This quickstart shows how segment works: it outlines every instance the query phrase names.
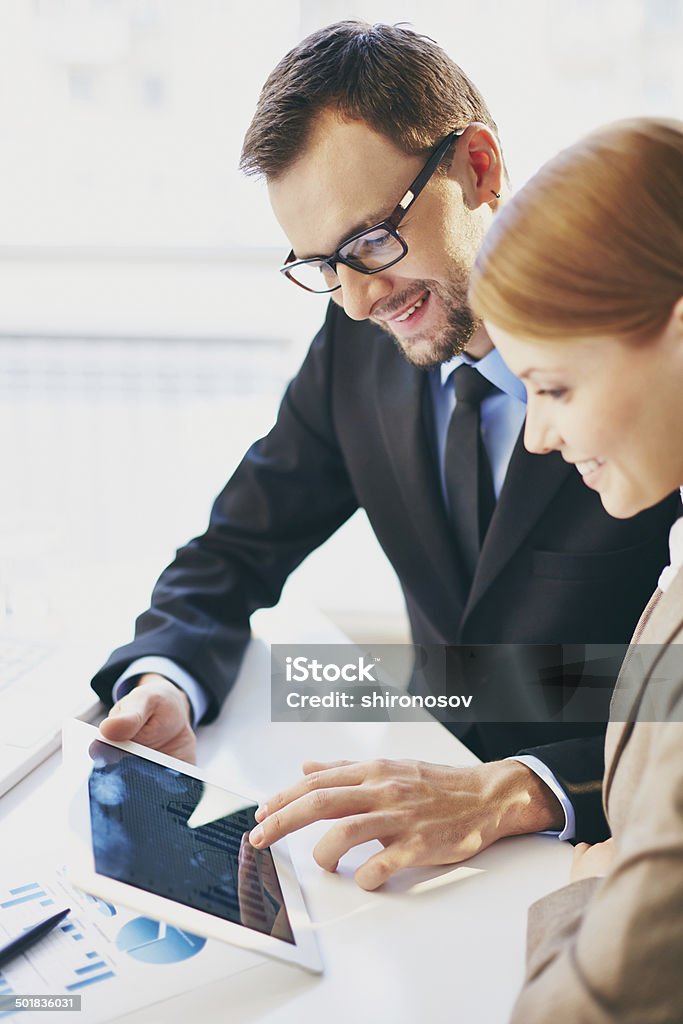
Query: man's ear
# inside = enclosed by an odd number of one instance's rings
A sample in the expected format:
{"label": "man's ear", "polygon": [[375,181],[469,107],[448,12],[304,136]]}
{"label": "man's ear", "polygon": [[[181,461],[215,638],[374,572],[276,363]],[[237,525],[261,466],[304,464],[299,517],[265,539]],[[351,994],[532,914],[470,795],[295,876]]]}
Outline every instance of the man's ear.
{"label": "man's ear", "polygon": [[674,305],[672,309],[670,318],[666,330],[671,330],[676,349],[683,357],[683,295]]}
{"label": "man's ear", "polygon": [[683,296],[681,296],[675,304],[672,310],[672,317],[677,325],[677,329],[683,336]]}
{"label": "man's ear", "polygon": [[449,176],[458,181],[462,188],[466,206],[470,209],[475,209],[483,204],[496,205],[504,183],[505,176],[502,155],[499,143],[491,129],[479,122],[472,122],[457,141],[449,170]]}

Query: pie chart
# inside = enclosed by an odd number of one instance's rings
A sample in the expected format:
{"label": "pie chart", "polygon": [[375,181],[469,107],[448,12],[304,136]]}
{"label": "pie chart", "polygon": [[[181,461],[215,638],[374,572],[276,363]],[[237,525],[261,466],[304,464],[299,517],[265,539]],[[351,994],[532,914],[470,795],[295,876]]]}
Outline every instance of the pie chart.
{"label": "pie chart", "polygon": [[206,943],[207,939],[159,921],[143,917],[136,917],[121,928],[116,939],[117,948],[139,961],[151,964],[167,964],[176,963],[190,958],[200,952]]}
{"label": "pie chart", "polygon": [[114,905],[90,894],[86,893],[85,897],[88,902],[94,905],[95,909],[100,913],[107,917],[116,916],[117,912]]}

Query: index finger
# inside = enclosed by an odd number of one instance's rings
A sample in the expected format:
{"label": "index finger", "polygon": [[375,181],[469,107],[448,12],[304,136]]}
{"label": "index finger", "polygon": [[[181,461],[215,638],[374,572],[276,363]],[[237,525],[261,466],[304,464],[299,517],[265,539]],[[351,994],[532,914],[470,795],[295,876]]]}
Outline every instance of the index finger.
{"label": "index finger", "polygon": [[249,837],[250,842],[259,849],[270,846],[287,835],[305,826],[324,819],[335,819],[370,811],[372,806],[372,795],[368,793],[367,787],[352,785],[318,789],[307,793],[294,800],[282,809],[274,811],[252,830]]}
{"label": "index finger", "polygon": [[306,775],[316,771],[326,770],[332,768],[352,765],[358,763],[348,760],[338,760],[327,762],[323,762],[311,760],[306,760],[302,766],[302,770]]}
{"label": "index finger", "polygon": [[306,762],[304,766],[304,772],[307,765],[319,764],[320,768],[312,768],[298,781],[290,787],[276,794],[258,807],[254,815],[257,822],[261,821],[270,814],[280,810],[297,799],[313,791],[324,788],[332,788],[358,785],[364,780],[364,772],[361,762],[332,762],[330,768],[319,762]]}

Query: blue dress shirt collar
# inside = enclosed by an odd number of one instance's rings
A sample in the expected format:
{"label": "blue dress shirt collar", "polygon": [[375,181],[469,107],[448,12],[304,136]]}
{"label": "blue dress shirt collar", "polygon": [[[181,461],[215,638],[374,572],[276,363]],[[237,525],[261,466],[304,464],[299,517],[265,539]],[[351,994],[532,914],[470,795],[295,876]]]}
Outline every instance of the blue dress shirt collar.
{"label": "blue dress shirt collar", "polygon": [[524,385],[511,371],[500,355],[494,347],[488,354],[478,360],[473,360],[465,354],[457,355],[440,366],[441,385],[445,386],[456,368],[463,363],[474,366],[488,380],[504,393],[526,404],[526,390]]}

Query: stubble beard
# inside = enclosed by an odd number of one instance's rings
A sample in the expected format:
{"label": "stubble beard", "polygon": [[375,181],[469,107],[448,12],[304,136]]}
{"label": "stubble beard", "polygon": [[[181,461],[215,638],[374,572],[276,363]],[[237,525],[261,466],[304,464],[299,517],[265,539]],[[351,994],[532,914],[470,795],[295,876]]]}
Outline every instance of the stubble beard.
{"label": "stubble beard", "polygon": [[[413,365],[422,369],[430,369],[438,366],[463,352],[472,337],[481,324],[481,320],[475,317],[467,303],[467,281],[457,280],[446,286],[432,280],[415,281],[420,293],[426,290],[439,301],[445,320],[435,331],[417,333],[407,338],[395,334],[388,322],[374,320],[392,339],[403,356]],[[397,296],[395,308],[400,309],[411,296]]]}

